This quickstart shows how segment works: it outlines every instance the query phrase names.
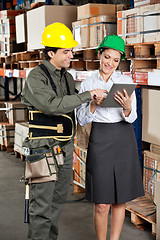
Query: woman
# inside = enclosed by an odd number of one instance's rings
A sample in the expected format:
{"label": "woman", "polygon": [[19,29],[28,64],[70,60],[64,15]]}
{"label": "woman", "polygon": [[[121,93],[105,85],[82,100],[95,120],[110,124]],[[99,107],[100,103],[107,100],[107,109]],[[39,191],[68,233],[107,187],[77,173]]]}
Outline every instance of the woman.
{"label": "woman", "polygon": [[[94,222],[97,238],[99,240],[106,240],[107,233],[108,215],[111,206],[111,233],[110,240],[118,240],[121,232],[125,216],[125,203],[143,195],[144,193],[136,142],[132,124],[137,119],[136,108],[136,101],[135,92],[129,97],[127,93],[125,89],[124,92],[116,92],[114,99],[122,106],[119,108],[102,108],[101,106],[106,96],[101,100],[94,100],[88,104],[86,103],[81,106],[77,111],[78,122],[82,125],[92,122],[92,128],[89,142],[86,167],[86,199],[95,203],[94,212]],[[105,37],[97,49],[100,60],[100,69],[94,72],[93,75],[86,80],[82,82],[80,92],[98,88],[101,88],[109,91],[114,83],[132,83],[132,79],[129,77],[115,71],[117,68],[121,60],[125,58],[125,43],[118,35],[110,35]]]}

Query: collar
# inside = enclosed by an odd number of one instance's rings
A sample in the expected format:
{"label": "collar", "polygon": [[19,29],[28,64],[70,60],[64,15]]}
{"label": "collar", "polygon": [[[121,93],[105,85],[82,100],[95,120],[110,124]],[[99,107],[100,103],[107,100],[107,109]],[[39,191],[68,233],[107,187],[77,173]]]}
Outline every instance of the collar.
{"label": "collar", "polygon": [[68,71],[64,68],[63,68],[60,70],[58,69],[52,64],[47,60],[43,60],[42,63],[46,66],[50,73],[52,75],[56,74],[59,78],[62,78],[60,77]]}
{"label": "collar", "polygon": [[[109,80],[113,82],[115,82],[116,77],[117,75],[116,71],[114,71],[108,80],[109,82]],[[99,69],[97,72],[97,76],[99,80],[104,81],[104,80],[100,74]]]}

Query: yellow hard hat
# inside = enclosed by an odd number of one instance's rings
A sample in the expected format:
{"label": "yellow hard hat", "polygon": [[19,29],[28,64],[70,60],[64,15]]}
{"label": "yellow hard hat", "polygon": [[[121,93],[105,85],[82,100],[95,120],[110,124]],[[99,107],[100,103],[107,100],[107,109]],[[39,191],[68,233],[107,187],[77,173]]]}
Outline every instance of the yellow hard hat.
{"label": "yellow hard hat", "polygon": [[72,48],[78,45],[78,42],[74,40],[72,33],[68,27],[61,23],[57,22],[56,22],[52,24],[51,24],[46,27],[45,28],[43,33],[42,36],[41,44],[48,47],[63,48]]}

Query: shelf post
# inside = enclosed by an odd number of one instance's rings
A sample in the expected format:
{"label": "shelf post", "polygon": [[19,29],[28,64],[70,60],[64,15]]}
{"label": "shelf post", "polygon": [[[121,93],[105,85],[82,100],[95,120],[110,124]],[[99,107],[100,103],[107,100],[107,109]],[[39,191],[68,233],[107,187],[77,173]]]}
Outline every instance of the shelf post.
{"label": "shelf post", "polygon": [[135,91],[137,100],[137,118],[133,125],[134,129],[137,142],[138,151],[139,157],[141,168],[142,169],[143,169],[142,154],[142,100],[141,91],[141,87],[137,87]]}
{"label": "shelf post", "polygon": [[9,101],[9,78],[5,76],[4,79],[4,85],[5,97],[5,101]]}

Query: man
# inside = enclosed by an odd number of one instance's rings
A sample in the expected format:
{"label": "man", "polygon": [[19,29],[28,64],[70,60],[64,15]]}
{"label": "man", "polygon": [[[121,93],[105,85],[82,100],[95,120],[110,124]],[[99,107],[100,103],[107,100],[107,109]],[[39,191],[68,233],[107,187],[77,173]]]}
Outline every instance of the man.
{"label": "man", "polygon": [[[28,240],[56,240],[58,237],[58,220],[65,203],[71,179],[74,146],[73,142],[74,136],[74,127],[71,135],[67,136],[55,136],[55,131],[52,137],[51,129],[55,129],[51,125],[48,130],[48,125],[57,121],[64,115],[74,123],[74,109],[78,106],[95,98],[101,99],[103,96],[104,90],[98,89],[80,94],[76,94],[74,81],[71,75],[64,69],[70,66],[70,62],[73,57],[72,50],[79,43],[75,41],[71,32],[63,23],[53,23],[45,28],[42,37],[41,43],[45,46],[44,53],[45,59],[42,65],[35,67],[30,73],[26,81],[25,86],[22,92],[22,100],[23,104],[27,105],[31,114],[30,121],[32,120],[32,126],[30,123],[29,132],[29,138],[25,139],[24,146],[27,147],[32,152],[37,153],[38,148],[38,153],[42,150],[50,149],[57,143],[63,153],[64,159],[64,165],[59,167],[55,178],[55,174],[50,174],[50,176],[34,177],[29,179],[31,186],[31,197],[29,213],[29,229]],[[43,126],[40,126],[33,121],[36,117],[37,112],[39,113],[37,122],[39,120]],[[36,157],[36,163],[38,155],[33,154],[32,158]],[[59,129],[63,131],[63,127]]]}

